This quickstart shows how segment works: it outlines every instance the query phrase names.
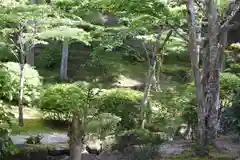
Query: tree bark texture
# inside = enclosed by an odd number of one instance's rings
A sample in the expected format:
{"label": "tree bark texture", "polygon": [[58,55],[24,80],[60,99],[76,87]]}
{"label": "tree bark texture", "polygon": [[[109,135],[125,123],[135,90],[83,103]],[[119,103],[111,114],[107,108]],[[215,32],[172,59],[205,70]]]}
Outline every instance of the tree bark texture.
{"label": "tree bark texture", "polygon": [[70,159],[73,160],[81,160],[82,158],[81,154],[83,149],[83,146],[82,137],[84,134],[82,128],[82,126],[79,115],[77,113],[73,115],[72,122],[70,130],[70,136],[69,134],[70,140]]}
{"label": "tree bark texture", "polygon": [[24,82],[24,78],[25,80],[24,75],[24,68],[25,64],[20,64],[20,77],[19,92],[18,102],[19,110],[19,126],[22,127],[24,126],[23,117],[23,96]]}
{"label": "tree bark texture", "polygon": [[69,41],[68,43],[68,39],[64,39],[63,43],[62,54],[61,64],[60,73],[60,80],[65,81],[63,80],[67,80],[68,76],[67,77],[68,63],[68,51],[69,53],[68,48],[69,46],[68,45]]}
{"label": "tree bark texture", "polygon": [[[153,53],[152,51],[152,55],[151,60],[149,57],[149,66],[147,79],[144,91],[144,95],[141,106],[142,107],[140,116],[141,116],[142,123],[141,124],[141,128],[144,128],[146,119],[145,118],[145,113],[148,106],[149,98],[148,100],[151,91],[152,85],[158,83],[157,81],[156,83],[156,74],[157,56],[158,52],[159,54],[160,44],[161,34],[160,27],[158,33],[158,34],[156,38],[156,42],[155,45]],[[149,56],[148,54],[147,56]]]}
{"label": "tree bark texture", "polygon": [[208,131],[208,136],[209,142],[210,144],[214,143],[214,141],[217,135],[218,109],[219,111],[220,105],[220,80],[219,82],[220,76],[220,57],[218,45],[219,45],[218,37],[219,29],[219,24],[217,6],[216,1],[212,0],[206,0],[206,7],[208,19],[208,30],[209,48],[205,58],[206,64],[205,62],[204,69],[203,81],[204,89],[205,107],[207,110],[206,120],[206,124]]}

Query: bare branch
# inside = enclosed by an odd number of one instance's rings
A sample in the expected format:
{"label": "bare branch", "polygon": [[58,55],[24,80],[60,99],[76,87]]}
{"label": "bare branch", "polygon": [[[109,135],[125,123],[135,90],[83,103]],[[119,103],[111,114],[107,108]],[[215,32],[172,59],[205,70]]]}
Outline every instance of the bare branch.
{"label": "bare branch", "polygon": [[173,32],[173,30],[170,30],[167,35],[165,39],[164,40],[163,44],[160,46],[159,53],[162,51],[166,44]]}
{"label": "bare branch", "polygon": [[228,28],[228,26],[231,21],[238,11],[239,11],[240,7],[240,0],[235,0],[235,2],[231,12],[229,16],[227,16],[225,21],[221,26],[219,32],[221,32],[227,28]]}
{"label": "bare branch", "polygon": [[143,41],[142,46],[144,48],[146,55],[149,65],[150,65],[150,60],[149,55],[151,54],[149,54],[145,44]]}

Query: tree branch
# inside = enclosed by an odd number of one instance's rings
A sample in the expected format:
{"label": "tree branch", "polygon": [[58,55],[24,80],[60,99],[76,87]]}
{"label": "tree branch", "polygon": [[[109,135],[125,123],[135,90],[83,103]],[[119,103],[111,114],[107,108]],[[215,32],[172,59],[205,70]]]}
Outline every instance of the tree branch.
{"label": "tree branch", "polygon": [[220,28],[219,32],[221,32],[226,29],[227,29],[229,24],[239,10],[240,8],[240,0],[235,0],[235,2],[232,10],[230,14],[230,15],[227,16],[225,21],[220,27]]}
{"label": "tree branch", "polygon": [[166,44],[173,32],[173,30],[170,30],[167,35],[165,39],[164,40],[163,44],[160,46],[159,53],[161,53]]}

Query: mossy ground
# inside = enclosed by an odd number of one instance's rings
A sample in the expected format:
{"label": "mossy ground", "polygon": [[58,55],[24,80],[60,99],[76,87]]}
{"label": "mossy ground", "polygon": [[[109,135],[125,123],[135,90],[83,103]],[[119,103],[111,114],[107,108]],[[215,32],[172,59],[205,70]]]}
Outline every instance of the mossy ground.
{"label": "mossy ground", "polygon": [[24,119],[24,127],[19,127],[17,121],[17,119],[15,122],[12,128],[12,134],[14,135],[18,134],[31,133],[58,133],[67,132],[67,125],[61,122],[47,121],[48,120],[38,119]]}

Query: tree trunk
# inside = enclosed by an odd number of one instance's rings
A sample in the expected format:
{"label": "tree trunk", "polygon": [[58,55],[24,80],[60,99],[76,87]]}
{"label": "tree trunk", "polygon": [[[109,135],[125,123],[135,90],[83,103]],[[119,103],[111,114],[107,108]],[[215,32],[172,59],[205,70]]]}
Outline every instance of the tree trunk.
{"label": "tree trunk", "polygon": [[[35,61],[35,57],[34,46],[31,46],[28,50],[27,54],[26,55],[26,63],[32,66],[34,66]],[[28,23],[28,25],[32,26],[31,29],[30,33],[31,32],[33,33],[35,32],[34,25],[37,23],[33,20],[29,20]],[[30,3],[33,4],[41,4],[39,3],[40,1],[38,0],[30,0]]]}
{"label": "tree trunk", "polygon": [[62,81],[67,80],[68,76],[67,78],[68,63],[68,51],[69,53],[68,48],[68,39],[64,39],[63,43],[62,54],[61,66],[60,73],[60,80]]}
{"label": "tree trunk", "polygon": [[70,140],[70,159],[73,160],[80,160],[82,159],[81,154],[83,149],[83,145],[82,138],[84,134],[82,128],[82,124],[81,124],[79,115],[75,114],[74,115],[72,119],[72,122],[70,130],[70,136],[69,134]]}
{"label": "tree trunk", "polygon": [[35,55],[34,48],[33,46],[30,50],[29,48],[29,51],[26,56],[26,63],[32,66],[34,66],[35,60]]}
{"label": "tree trunk", "polygon": [[146,121],[145,117],[145,113],[148,106],[148,100],[150,93],[152,85],[154,73],[155,73],[156,61],[157,60],[155,60],[153,65],[149,68],[148,73],[147,83],[146,83],[144,91],[144,95],[143,100],[141,106],[142,107],[141,112],[141,121],[142,119],[141,128],[143,128],[144,130],[145,125],[145,121]]}
{"label": "tree trunk", "polygon": [[194,76],[194,80],[196,88],[196,95],[198,110],[198,131],[196,140],[197,144],[196,153],[199,155],[208,155],[208,146],[206,142],[207,142],[207,136],[206,131],[207,129],[205,125],[205,107],[203,101],[204,101],[203,92],[203,88],[201,82],[201,74],[199,66],[199,55],[200,49],[199,51],[198,46],[197,42],[198,42],[196,33],[197,33],[196,19],[195,16],[194,1],[192,0],[188,0],[187,6],[189,15],[188,18],[189,38],[189,42],[188,47],[191,59],[192,71],[192,72]]}
{"label": "tree trunk", "polygon": [[19,126],[22,127],[24,126],[23,117],[23,97],[24,81],[24,68],[25,64],[20,64],[20,77],[19,92],[18,102],[19,112]]}
{"label": "tree trunk", "polygon": [[215,144],[215,139],[217,136],[218,111],[220,107],[220,80],[219,82],[220,76],[220,57],[218,45],[219,44],[218,37],[219,28],[218,23],[218,16],[217,5],[215,1],[213,0],[206,0],[206,5],[208,16],[208,29],[209,49],[209,53],[208,51],[209,56],[208,61],[209,59],[209,66],[204,67],[204,71],[203,80],[205,81],[204,86],[205,84],[204,89],[205,105],[207,109],[207,113],[206,122],[207,120],[208,133],[209,143],[211,144]]}
{"label": "tree trunk", "polygon": [[156,72],[157,56],[158,52],[159,54],[160,44],[160,37],[161,39],[160,27],[159,30],[158,34],[156,38],[156,42],[155,44],[154,51],[153,51],[151,59],[149,59],[149,66],[147,79],[144,91],[144,96],[141,105],[141,115],[140,113],[141,118],[140,118],[142,122],[140,127],[144,129],[146,120],[145,117],[145,113],[149,103],[148,99],[151,91],[152,83],[153,85],[154,81],[153,83],[154,79],[156,84],[157,83],[156,80],[156,75],[155,77]]}
{"label": "tree trunk", "polygon": [[220,66],[221,64],[220,68],[220,72],[224,72],[224,71],[226,68],[226,56],[224,52],[224,48],[225,49],[227,45],[227,41],[228,31],[226,31],[228,30],[224,31],[221,33],[220,34],[220,41],[219,39],[220,43],[219,51],[220,57]]}

